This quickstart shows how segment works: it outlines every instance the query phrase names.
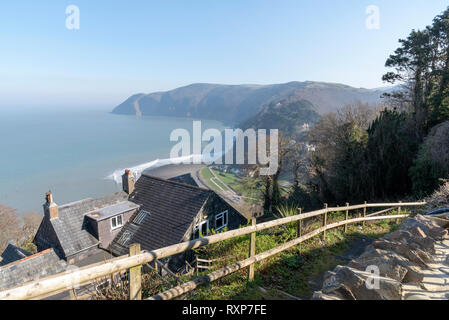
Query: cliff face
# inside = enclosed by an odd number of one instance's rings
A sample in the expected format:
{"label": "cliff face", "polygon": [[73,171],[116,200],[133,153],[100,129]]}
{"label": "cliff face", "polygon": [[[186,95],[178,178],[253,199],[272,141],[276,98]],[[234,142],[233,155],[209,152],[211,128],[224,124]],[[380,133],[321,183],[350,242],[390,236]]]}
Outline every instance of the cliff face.
{"label": "cliff face", "polygon": [[372,104],[379,103],[383,90],[375,90],[359,89],[344,85],[316,82],[289,82],[291,83],[268,85],[229,85],[207,84],[194,84],[169,91],[146,94],[135,94],[114,109],[112,113],[121,114],[137,114],[159,116],[190,117],[237,122],[241,122],[257,114],[272,103],[287,99],[291,102],[303,100],[307,100],[316,106],[316,111],[322,114],[329,111],[337,109],[348,103],[359,101]]}

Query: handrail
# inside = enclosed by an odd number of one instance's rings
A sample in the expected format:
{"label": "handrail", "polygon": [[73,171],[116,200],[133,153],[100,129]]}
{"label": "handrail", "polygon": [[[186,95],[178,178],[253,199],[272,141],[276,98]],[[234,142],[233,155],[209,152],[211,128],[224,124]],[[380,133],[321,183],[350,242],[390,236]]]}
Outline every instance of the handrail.
{"label": "handrail", "polygon": [[[0,300],[30,299],[65,289],[69,290],[80,283],[85,284],[98,278],[105,277],[111,274],[126,270],[133,267],[151,262],[157,259],[165,258],[193,249],[230,239],[236,237],[246,235],[293,222],[299,221],[324,214],[330,212],[337,212],[347,210],[353,210],[365,208],[388,207],[399,207],[418,206],[426,204],[425,202],[411,202],[409,203],[388,203],[366,204],[322,209],[302,214],[270,221],[201,238],[196,240],[188,241],[151,251],[143,251],[140,253],[132,256],[126,255],[109,260],[51,276],[46,278],[30,282],[17,287],[0,292]],[[368,220],[371,218],[362,218]]]}
{"label": "handrail", "polygon": [[266,259],[281,252],[299,244],[327,230],[348,224],[360,222],[387,219],[394,219],[407,217],[409,215],[393,215],[389,216],[360,218],[358,218],[337,222],[317,229],[305,235],[290,241],[272,249],[263,252],[257,255],[223,268],[215,271],[207,275],[200,277],[188,282],[155,295],[146,300],[167,300],[172,299],[193,290],[201,285],[217,280],[225,276],[249,266],[253,264]]}

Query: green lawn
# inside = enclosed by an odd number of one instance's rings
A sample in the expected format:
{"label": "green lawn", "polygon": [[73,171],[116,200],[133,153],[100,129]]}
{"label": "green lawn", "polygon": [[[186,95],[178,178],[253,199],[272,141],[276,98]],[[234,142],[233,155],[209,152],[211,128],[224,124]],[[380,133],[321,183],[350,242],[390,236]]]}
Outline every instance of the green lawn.
{"label": "green lawn", "polygon": [[[201,170],[201,176],[208,186],[214,190],[214,191],[219,192],[224,191],[222,190],[227,190],[226,186],[220,181],[217,181],[217,179],[215,179],[209,169],[209,168],[206,167]],[[221,187],[222,189],[219,188]]]}
{"label": "green lawn", "polygon": [[245,184],[242,178],[234,174],[230,173],[225,173],[215,170],[214,171],[217,176],[218,176],[221,181],[231,187],[236,192],[244,197],[248,197],[254,199],[258,199],[256,200],[246,199],[249,203],[261,201],[260,188],[252,188]]}

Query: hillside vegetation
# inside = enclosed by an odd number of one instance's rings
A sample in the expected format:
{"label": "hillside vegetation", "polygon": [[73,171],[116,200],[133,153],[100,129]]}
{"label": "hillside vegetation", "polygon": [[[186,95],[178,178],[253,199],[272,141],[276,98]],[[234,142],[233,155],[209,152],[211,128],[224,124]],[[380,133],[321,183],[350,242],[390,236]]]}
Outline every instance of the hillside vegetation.
{"label": "hillside vegetation", "polygon": [[[393,222],[380,222],[368,224],[364,227],[357,225],[349,226],[347,234],[340,228],[328,231],[325,242],[318,236],[310,239],[298,246],[283,252],[255,265],[255,279],[251,282],[247,281],[247,269],[242,270],[204,286],[185,296],[184,298],[201,300],[222,299],[257,300],[270,297],[265,296],[259,287],[269,290],[274,294],[278,290],[303,299],[308,299],[319,284],[322,273],[338,265],[347,263],[347,252],[362,238],[377,238],[393,230],[398,226]],[[213,268],[218,269],[247,258],[249,250],[249,236],[242,236],[198,250],[199,258],[218,259]],[[256,253],[261,253],[294,239],[296,235],[296,224],[292,224],[257,233],[256,244]],[[321,221],[317,220],[308,221],[303,231],[305,234],[321,226]],[[333,213],[329,218],[329,223],[344,220],[344,213]]]}
{"label": "hillside vegetation", "polygon": [[287,99],[291,102],[306,100],[315,105],[319,114],[334,110],[345,104],[360,101],[373,104],[378,103],[384,90],[357,89],[346,85],[306,81],[308,82],[291,82],[283,84],[263,85],[230,85],[208,84],[193,84],[170,91],[145,94],[135,94],[114,109],[112,113],[121,114],[136,114],[136,104],[143,115],[160,116],[189,117],[229,121],[238,123],[255,115],[271,103]]}
{"label": "hillside vegetation", "polygon": [[[287,203],[301,206],[309,210],[322,207],[324,202],[334,205],[348,202],[352,203],[400,200],[425,197],[441,186],[449,177],[449,13],[449,9],[434,19],[433,24],[422,30],[413,30],[407,38],[399,40],[399,47],[386,61],[386,66],[391,70],[383,76],[384,80],[399,86],[385,93],[383,103],[375,108],[360,102],[343,106],[337,110],[324,114],[310,130],[305,139],[308,144],[313,146],[313,150],[305,150],[301,144],[292,145],[288,140],[294,138],[288,126],[279,147],[280,167],[284,171],[289,170],[295,177],[295,184],[288,197],[283,198],[279,197],[279,172],[271,176],[265,178],[265,208],[274,214],[277,206]],[[303,121],[298,120],[298,126]]]}
{"label": "hillside vegetation", "polygon": [[320,117],[312,103],[306,100],[300,100],[292,102],[288,100],[283,100],[279,102],[273,102],[261,111],[240,125],[243,130],[250,128],[259,129],[277,129],[282,128],[282,131],[287,135],[293,137],[298,137],[303,136],[306,130],[302,125],[306,124],[310,126],[317,122]]}

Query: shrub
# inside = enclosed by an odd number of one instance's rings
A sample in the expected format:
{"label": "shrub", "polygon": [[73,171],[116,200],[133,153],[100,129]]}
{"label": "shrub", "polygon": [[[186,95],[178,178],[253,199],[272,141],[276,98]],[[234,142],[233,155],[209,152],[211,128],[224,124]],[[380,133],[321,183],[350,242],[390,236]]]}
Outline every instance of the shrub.
{"label": "shrub", "polygon": [[421,146],[417,157],[414,162],[413,166],[410,170],[410,176],[413,182],[413,190],[414,194],[419,196],[431,194],[440,184],[440,179],[444,179],[449,177],[449,121],[447,121],[434,127],[426,138],[424,142]]}
{"label": "shrub", "polygon": [[443,207],[449,207],[449,181],[445,181],[445,183],[441,185],[439,189],[433,192],[433,194],[426,198],[427,206],[428,209],[431,209]]}

